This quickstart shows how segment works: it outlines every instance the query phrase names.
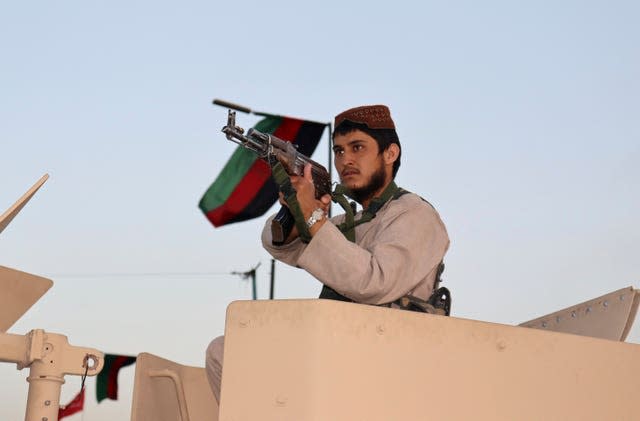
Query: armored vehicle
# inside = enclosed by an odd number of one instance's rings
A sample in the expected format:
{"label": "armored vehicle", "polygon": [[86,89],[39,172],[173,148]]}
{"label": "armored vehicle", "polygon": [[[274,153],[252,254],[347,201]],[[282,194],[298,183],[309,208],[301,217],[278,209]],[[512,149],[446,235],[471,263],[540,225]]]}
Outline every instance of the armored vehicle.
{"label": "armored vehicle", "polygon": [[[292,420],[394,420],[417,419],[566,420],[639,419],[636,401],[640,387],[640,345],[624,342],[632,326],[640,299],[636,288],[627,287],[515,326],[327,300],[292,300],[234,301],[227,309],[225,331],[225,357],[220,404],[213,398],[203,367],[187,366],[146,352],[137,356],[131,416],[131,421]],[[25,421],[57,421],[63,376],[92,376],[98,374],[104,365],[104,354],[95,349],[69,345],[65,335],[35,329],[23,335],[5,333],[53,284],[49,279],[0,266],[0,360],[29,371]],[[0,217],[0,232],[4,229],[46,180],[46,175]]]}

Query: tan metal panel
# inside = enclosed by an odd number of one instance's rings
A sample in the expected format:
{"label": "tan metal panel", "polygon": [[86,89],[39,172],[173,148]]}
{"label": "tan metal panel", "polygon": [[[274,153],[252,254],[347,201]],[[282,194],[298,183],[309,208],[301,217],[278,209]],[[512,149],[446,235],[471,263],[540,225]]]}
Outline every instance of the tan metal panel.
{"label": "tan metal panel", "polygon": [[37,191],[44,183],[49,178],[48,174],[45,174],[20,198],[6,211],[0,216],[0,233],[7,227],[12,220],[20,211]]}
{"label": "tan metal panel", "polygon": [[131,421],[217,421],[218,407],[209,385],[203,368],[186,366],[146,353],[137,355]]}
{"label": "tan metal panel", "polygon": [[46,278],[2,266],[0,266],[0,332],[5,332],[53,285],[52,281]]}
{"label": "tan metal panel", "polygon": [[638,419],[637,404],[640,392],[640,346],[588,337],[348,303],[322,300],[234,301],[227,310],[224,369],[223,373],[220,421],[263,420],[386,420],[417,419],[568,420]]}
{"label": "tan metal panel", "polygon": [[638,291],[631,287],[627,287],[602,296],[520,324],[520,326],[601,338],[620,341],[625,340],[634,321],[640,301]]}

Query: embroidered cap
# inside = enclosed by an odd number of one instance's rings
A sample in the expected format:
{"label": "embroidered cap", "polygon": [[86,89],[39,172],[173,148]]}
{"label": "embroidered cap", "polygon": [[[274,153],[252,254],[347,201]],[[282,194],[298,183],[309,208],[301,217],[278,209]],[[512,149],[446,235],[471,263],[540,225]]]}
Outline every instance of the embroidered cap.
{"label": "embroidered cap", "polygon": [[390,114],[389,108],[384,105],[367,105],[349,109],[339,114],[335,118],[335,122],[334,127],[336,127],[344,121],[348,120],[352,122],[365,124],[369,129],[395,129],[395,126]]}

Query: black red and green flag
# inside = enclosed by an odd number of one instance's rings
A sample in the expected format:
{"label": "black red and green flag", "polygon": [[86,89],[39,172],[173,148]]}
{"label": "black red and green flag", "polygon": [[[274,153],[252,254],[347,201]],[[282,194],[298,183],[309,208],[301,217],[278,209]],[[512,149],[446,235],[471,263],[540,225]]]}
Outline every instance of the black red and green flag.
{"label": "black red and green flag", "polygon": [[[200,208],[207,218],[215,227],[243,221],[261,216],[275,203],[278,197],[278,190],[277,186],[271,177],[271,171],[268,164],[251,151],[239,146],[216,179],[203,196],[199,203]],[[279,116],[267,116],[253,127],[260,132],[271,134],[281,139],[291,142],[296,145],[299,152],[310,157],[318,145],[326,124]]]}
{"label": "black red and green flag", "polygon": [[97,375],[96,388],[96,398],[98,403],[107,398],[113,400],[117,400],[118,386],[118,374],[121,368],[136,363],[136,357],[110,354],[105,354],[104,366],[101,372]]}

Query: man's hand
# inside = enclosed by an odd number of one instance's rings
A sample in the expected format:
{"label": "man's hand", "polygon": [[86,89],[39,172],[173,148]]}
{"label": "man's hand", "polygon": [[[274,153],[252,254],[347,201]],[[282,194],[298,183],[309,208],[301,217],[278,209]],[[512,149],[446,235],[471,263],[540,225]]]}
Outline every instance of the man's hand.
{"label": "man's hand", "polygon": [[[294,175],[290,175],[290,181],[292,186],[296,192],[296,197],[302,213],[306,221],[315,209],[322,208],[327,215],[331,201],[331,196],[327,194],[318,199],[315,198],[315,187],[313,183],[312,170],[311,164],[306,164],[304,168],[303,176]],[[326,217],[314,224],[309,230],[312,237],[326,221]],[[279,198],[279,202],[284,206],[288,206],[284,199],[284,195],[280,191]],[[290,236],[287,240],[287,242],[291,241],[294,237]],[[297,229],[295,233],[297,237]]]}

